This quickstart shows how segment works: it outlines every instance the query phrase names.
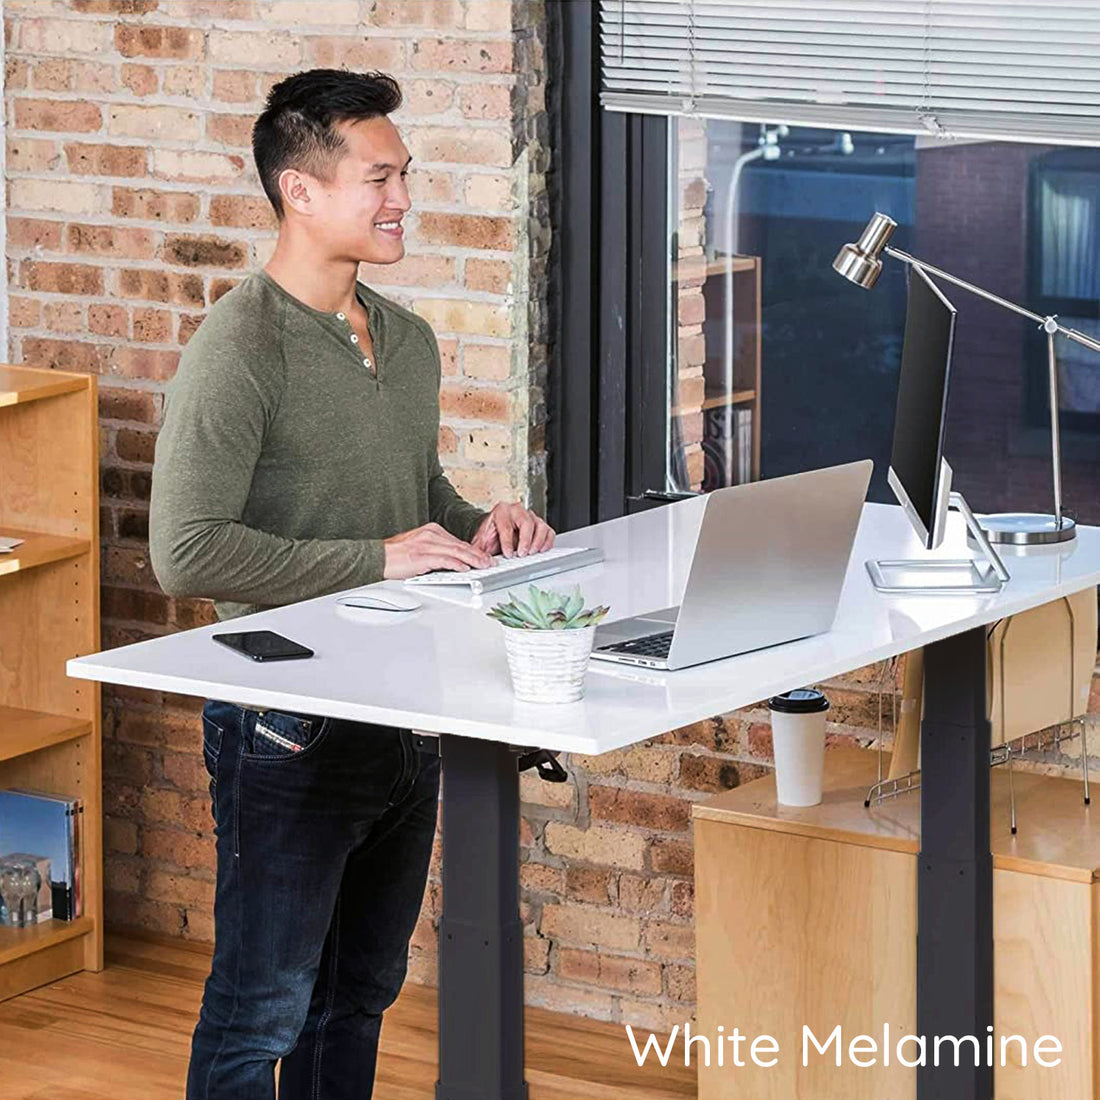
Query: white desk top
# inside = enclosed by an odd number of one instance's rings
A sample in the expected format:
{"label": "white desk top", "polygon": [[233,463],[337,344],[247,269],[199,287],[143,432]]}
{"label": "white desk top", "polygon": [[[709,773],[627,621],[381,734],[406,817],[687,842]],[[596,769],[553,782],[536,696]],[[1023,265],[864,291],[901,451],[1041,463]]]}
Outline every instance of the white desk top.
{"label": "white desk top", "polygon": [[[411,614],[377,613],[373,622],[351,621],[335,613],[335,594],[67,661],[67,672],[75,677],[239,702],[254,707],[291,710],[588,754],[604,752],[852,670],[1100,583],[1100,528],[1080,527],[1077,540],[1066,545],[1004,555],[1011,579],[999,595],[887,597],[873,590],[863,562],[869,558],[908,558],[924,554],[899,506],[866,504],[833,630],[823,635],[671,673],[661,673],[592,661],[583,701],[549,706],[517,702],[512,694],[499,625],[485,616],[484,609],[507,597],[500,592],[458,601],[439,598],[423,588],[413,590],[425,606]],[[605,562],[539,582],[551,586],[581,585],[588,603],[609,603],[613,619],[679,604],[703,504],[699,497],[560,536],[559,545],[600,545],[605,551]],[[211,641],[213,632],[267,628],[315,649],[314,659],[265,664],[251,661]],[[941,557],[965,557],[962,517],[952,513]]]}

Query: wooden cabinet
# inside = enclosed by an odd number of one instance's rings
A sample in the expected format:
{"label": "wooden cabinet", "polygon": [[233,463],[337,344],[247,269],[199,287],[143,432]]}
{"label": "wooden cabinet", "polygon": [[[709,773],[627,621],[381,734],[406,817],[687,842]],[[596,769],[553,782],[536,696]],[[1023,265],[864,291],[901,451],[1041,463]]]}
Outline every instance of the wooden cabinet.
{"label": "wooden cabinet", "polygon": [[83,915],[74,921],[51,920],[27,929],[0,927],[0,1000],[78,970],[102,968],[102,838],[100,685],[66,677],[65,660],[99,650],[98,441],[96,379],[90,375],[0,365],[0,534],[25,540],[11,553],[0,554],[0,787],[24,787],[83,799]]}
{"label": "wooden cabinet", "polygon": [[[778,1039],[781,1054],[775,1067],[716,1065],[699,1069],[699,1100],[914,1100],[915,1070],[881,1060],[885,1023],[894,1038],[916,1032],[916,861],[919,844],[919,799],[915,792],[865,810],[863,796],[878,774],[875,752],[839,748],[826,754],[826,794],[821,806],[797,809],[777,806],[772,775],[692,807],[695,831],[698,1034],[768,1034]],[[991,848],[994,854],[995,1035],[1021,1035],[1028,1043],[1029,1065],[1021,1065],[1020,1043],[1009,1044],[1007,1066],[994,1068],[996,1100],[1100,1100],[1100,834],[1083,803],[1082,783],[1061,778],[1015,773],[1020,834],[1010,833],[1007,772],[994,768]],[[823,1041],[839,1023],[846,1044],[859,1033],[875,1037],[880,1047],[875,1066],[860,1067],[815,1054],[802,1066],[803,1025]],[[1055,1035],[1062,1044],[1061,1065],[1047,1069],[1034,1064],[1031,1044],[1043,1035]]]}

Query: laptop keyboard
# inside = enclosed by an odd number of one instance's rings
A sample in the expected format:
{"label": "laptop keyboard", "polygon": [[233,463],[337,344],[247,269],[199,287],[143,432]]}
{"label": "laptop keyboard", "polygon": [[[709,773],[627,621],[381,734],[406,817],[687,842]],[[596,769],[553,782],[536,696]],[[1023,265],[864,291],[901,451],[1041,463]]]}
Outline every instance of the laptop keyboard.
{"label": "laptop keyboard", "polygon": [[599,647],[604,651],[615,652],[650,657],[667,658],[669,654],[674,631],[666,631],[619,643],[614,643]]}

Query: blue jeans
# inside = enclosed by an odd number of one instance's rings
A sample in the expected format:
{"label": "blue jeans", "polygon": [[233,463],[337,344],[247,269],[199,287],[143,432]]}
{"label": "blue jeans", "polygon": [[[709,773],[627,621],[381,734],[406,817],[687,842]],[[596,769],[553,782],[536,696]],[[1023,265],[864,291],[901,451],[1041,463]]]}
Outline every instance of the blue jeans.
{"label": "blue jeans", "polygon": [[247,709],[232,703],[207,701],[203,710],[203,752],[210,780],[217,853],[214,957],[193,1039],[186,1093],[188,1100],[274,1100],[276,1061],[281,1058],[279,1100],[370,1100],[383,1012],[397,997],[406,973],[408,944],[421,906],[435,829],[439,783],[439,756],[411,731],[317,716]]}

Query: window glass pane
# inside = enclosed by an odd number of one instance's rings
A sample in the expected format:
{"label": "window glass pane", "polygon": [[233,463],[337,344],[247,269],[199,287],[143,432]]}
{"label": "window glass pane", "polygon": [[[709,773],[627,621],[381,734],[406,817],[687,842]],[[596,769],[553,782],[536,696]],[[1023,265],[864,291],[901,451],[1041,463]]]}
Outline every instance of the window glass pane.
{"label": "window glass pane", "polygon": [[[1100,150],[1005,142],[950,142],[903,135],[850,132],[684,118],[673,123],[670,285],[674,337],[669,360],[668,487],[695,491],[867,457],[876,460],[870,499],[893,502],[886,480],[906,306],[906,265],[887,257],[877,286],[863,292],[831,270],[838,247],[855,239],[876,209],[899,222],[892,244],[989,291],[1090,334],[1100,334]],[[955,471],[954,484],[977,511],[1053,509],[1046,342],[1033,323],[941,280],[958,314],[945,452]],[[1064,506],[1084,522],[1100,522],[1100,355],[1058,337]]]}

